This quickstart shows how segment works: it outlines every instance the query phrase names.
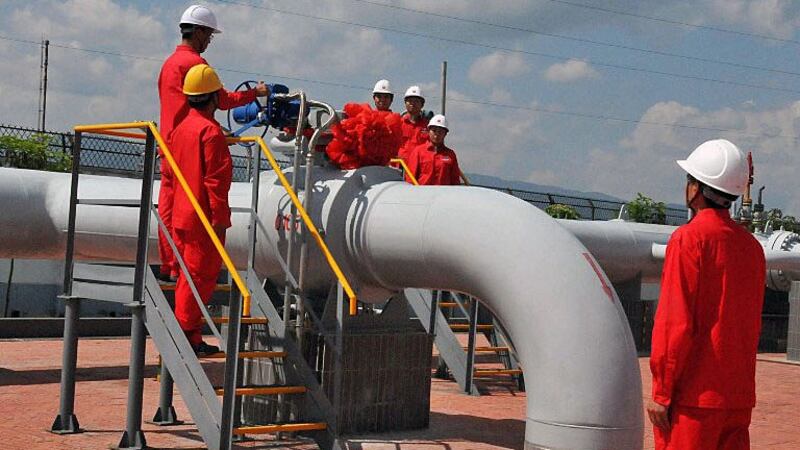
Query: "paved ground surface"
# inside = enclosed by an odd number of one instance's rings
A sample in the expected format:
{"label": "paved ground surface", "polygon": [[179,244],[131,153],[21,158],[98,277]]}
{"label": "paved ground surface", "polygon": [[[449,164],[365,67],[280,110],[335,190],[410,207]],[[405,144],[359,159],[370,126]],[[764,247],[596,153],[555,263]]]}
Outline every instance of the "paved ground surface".
{"label": "paved ground surface", "polygon": [[[84,339],[79,346],[79,366],[76,393],[76,413],[86,433],[66,436],[52,435],[48,430],[58,409],[61,345],[59,340],[0,341],[0,449],[7,450],[63,450],[108,449],[117,444],[124,428],[127,389],[128,341],[121,339]],[[489,387],[489,396],[471,397],[460,394],[455,383],[434,379],[431,396],[431,425],[429,429],[410,432],[375,435],[350,439],[348,447],[352,449],[423,450],[522,449],[526,396],[503,384]],[[759,403],[754,413],[751,431],[753,449],[800,450],[800,365],[780,363],[784,355],[762,355],[757,367]],[[202,441],[191,425],[163,428],[145,424],[144,428],[149,446],[156,449],[204,449]],[[145,383],[145,418],[150,418],[157,404],[158,384],[155,380],[156,356],[152,343],[148,341],[147,370],[148,378]],[[259,441],[246,444],[250,448],[312,449],[316,447],[306,442]],[[642,357],[643,391],[646,396],[650,388],[648,361]],[[177,394],[175,404],[179,418],[189,419],[188,412]],[[651,429],[646,427],[645,448],[652,449]]]}

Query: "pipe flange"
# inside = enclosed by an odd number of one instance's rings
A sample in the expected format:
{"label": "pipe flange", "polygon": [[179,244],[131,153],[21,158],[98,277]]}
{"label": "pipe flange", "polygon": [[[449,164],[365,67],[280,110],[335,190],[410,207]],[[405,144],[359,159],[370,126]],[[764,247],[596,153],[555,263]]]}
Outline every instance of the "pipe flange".
{"label": "pipe flange", "polygon": [[[773,232],[769,235],[765,247],[770,250],[792,252],[800,252],[800,235],[789,231],[782,230]],[[766,277],[767,285],[770,289],[781,291],[789,291],[794,277],[790,277],[782,270],[769,270]]]}

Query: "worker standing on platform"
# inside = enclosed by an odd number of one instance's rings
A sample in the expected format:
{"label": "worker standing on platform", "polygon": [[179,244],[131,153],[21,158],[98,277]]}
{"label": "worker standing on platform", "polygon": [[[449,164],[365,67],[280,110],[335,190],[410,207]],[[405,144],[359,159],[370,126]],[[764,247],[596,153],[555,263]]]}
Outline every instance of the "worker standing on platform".
{"label": "worker standing on platform", "polygon": [[[449,131],[446,118],[442,115],[435,115],[428,123],[428,134],[429,142],[418,145],[409,151],[406,162],[410,171],[421,185],[459,185],[461,174],[455,152],[451,149],[445,146],[445,138]],[[409,177],[405,178],[410,181]]]}
{"label": "worker standing on platform", "polygon": [[[185,10],[180,21],[180,29],[182,37],[182,43],[176,47],[175,52],[164,62],[159,76],[158,85],[160,104],[160,132],[170,150],[174,150],[170,135],[172,131],[188,114],[190,109],[182,88],[184,80],[190,68],[200,64],[208,64],[200,54],[205,51],[216,33],[221,33],[215,16],[209,8],[199,5],[193,5]],[[161,180],[158,203],[159,214],[168,229],[172,231],[172,219],[174,180],[172,171],[160,151],[162,157],[160,166]],[[269,95],[269,88],[261,81],[254,89],[240,92],[229,92],[223,89],[218,94],[218,109],[229,109],[249,103],[256,98]],[[159,226],[159,252],[161,263],[159,278],[165,281],[175,280],[180,271],[172,250],[161,228]]]}
{"label": "worker standing on platform", "polygon": [[[176,160],[190,188],[220,241],[224,246],[226,230],[231,224],[228,195],[232,180],[232,160],[225,136],[220,125],[214,118],[223,87],[214,69],[205,64],[193,66],[187,74],[182,87],[190,108],[186,116],[172,132],[172,145],[175,149]],[[174,234],[193,282],[203,303],[210,301],[222,263],[222,259],[182,187],[175,188],[173,218]],[[178,279],[175,295],[175,316],[195,352],[200,355],[218,352],[218,347],[202,342],[202,314],[186,277],[182,276]]]}
{"label": "worker standing on platform", "polygon": [[375,85],[373,91],[373,99],[375,107],[378,111],[391,111],[391,105],[393,101],[393,94],[389,80],[381,79]]}
{"label": "worker standing on platform", "polygon": [[713,140],[704,143],[678,164],[687,172],[686,204],[694,213],[692,220],[672,233],[667,247],[658,306],[654,323],[650,364],[653,377],[653,398],[648,407],[648,414],[653,424],[656,449],[695,450],[732,450],[749,449],[749,427],[752,409],[755,405],[755,368],[765,282],[765,259],[762,247],[748,231],[730,218],[729,209],[733,201],[745,191],[749,176],[747,159],[735,145],[725,140]]}
{"label": "worker standing on platform", "polygon": [[398,152],[398,157],[406,160],[409,152],[417,146],[428,142],[428,120],[423,116],[422,112],[425,102],[422,92],[419,86],[410,86],[405,93],[404,100],[406,111],[402,116],[402,141],[401,146]]}

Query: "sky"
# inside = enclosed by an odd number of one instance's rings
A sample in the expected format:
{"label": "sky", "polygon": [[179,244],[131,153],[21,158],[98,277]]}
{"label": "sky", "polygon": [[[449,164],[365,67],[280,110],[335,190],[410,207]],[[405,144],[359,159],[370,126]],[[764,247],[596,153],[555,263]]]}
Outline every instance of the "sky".
{"label": "sky", "polygon": [[[640,192],[666,203],[683,203],[685,175],[673,161],[683,158],[707,139],[727,138],[754,156],[757,186],[766,185],[765,204],[800,216],[800,152],[800,65],[796,64],[800,45],[800,2],[788,0],[396,0],[214,0],[202,2],[216,13],[222,31],[204,54],[230,90],[248,78],[281,83],[338,107],[348,102],[369,102],[375,81],[389,78],[396,94],[393,110],[402,111],[402,94],[412,83],[421,86],[427,99],[426,109],[441,111],[441,63],[448,61],[446,111],[451,131],[446,143],[457,152],[462,171],[585,191],[603,192],[628,200]],[[177,22],[190,1],[50,0],[2,0],[0,10],[0,123],[34,127],[37,123],[40,49],[38,43],[44,37],[51,41],[48,84],[47,129],[65,132],[75,124],[158,119],[157,80],[160,65],[179,41]]]}

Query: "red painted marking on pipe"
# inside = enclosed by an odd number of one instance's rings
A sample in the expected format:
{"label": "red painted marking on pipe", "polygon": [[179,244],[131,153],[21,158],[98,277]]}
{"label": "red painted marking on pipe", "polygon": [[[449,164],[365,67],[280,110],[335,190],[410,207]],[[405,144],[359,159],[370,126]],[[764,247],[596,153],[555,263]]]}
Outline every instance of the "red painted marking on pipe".
{"label": "red painted marking on pipe", "polygon": [[582,253],[582,254],[594,271],[598,278],[601,284],[604,291],[607,295],[612,303],[614,303],[614,299],[613,292],[611,288],[606,282],[605,278],[599,267],[593,257],[587,252]]}

